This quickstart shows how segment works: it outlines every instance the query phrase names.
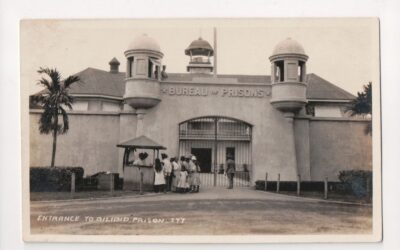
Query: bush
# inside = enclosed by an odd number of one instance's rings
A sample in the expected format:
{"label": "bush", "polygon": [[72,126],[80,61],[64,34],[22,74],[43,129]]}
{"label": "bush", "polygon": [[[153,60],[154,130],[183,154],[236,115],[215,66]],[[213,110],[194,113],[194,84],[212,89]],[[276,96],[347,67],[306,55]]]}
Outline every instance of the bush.
{"label": "bush", "polygon": [[71,174],[75,172],[75,185],[79,186],[83,184],[83,179],[84,169],[81,167],[30,167],[30,191],[33,192],[48,191],[46,192],[61,191],[70,191],[71,187]]}
{"label": "bush", "polygon": [[357,197],[363,197],[370,196],[372,193],[372,171],[358,170],[347,170],[345,171],[340,171],[338,177],[341,182],[343,186],[341,191],[355,195]]}

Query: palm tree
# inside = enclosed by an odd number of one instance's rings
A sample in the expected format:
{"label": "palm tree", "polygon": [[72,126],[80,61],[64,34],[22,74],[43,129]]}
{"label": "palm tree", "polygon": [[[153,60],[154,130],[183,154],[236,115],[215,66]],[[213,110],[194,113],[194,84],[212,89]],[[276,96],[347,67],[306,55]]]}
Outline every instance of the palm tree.
{"label": "palm tree", "polygon": [[[39,130],[41,134],[47,134],[52,133],[53,137],[53,142],[51,163],[51,167],[54,167],[57,141],[57,135],[66,133],[69,128],[69,124],[68,115],[65,109],[65,107],[72,109],[73,98],[69,95],[68,90],[72,84],[80,80],[78,76],[70,76],[62,81],[61,76],[57,69],[41,68],[37,72],[40,74],[44,74],[48,77],[42,77],[38,82],[38,84],[46,88],[34,97],[35,101],[41,104],[44,110],[39,121]],[[62,118],[62,123],[59,125],[59,114]]]}
{"label": "palm tree", "polygon": [[[360,115],[364,117],[369,116],[367,117],[372,117],[372,84],[370,81],[368,84],[363,86],[363,92],[359,92],[357,93],[357,97],[353,100],[351,102],[348,108],[347,107],[347,111],[349,111],[351,116],[353,116]],[[372,135],[372,121],[370,121],[367,125],[365,129],[365,133],[371,135]]]}

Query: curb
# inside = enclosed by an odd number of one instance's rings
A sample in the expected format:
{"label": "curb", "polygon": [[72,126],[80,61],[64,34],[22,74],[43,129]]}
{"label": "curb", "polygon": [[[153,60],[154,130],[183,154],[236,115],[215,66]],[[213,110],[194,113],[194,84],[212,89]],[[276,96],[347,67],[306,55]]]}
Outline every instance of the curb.
{"label": "curb", "polygon": [[372,204],[367,204],[354,202],[350,202],[333,200],[329,200],[314,198],[309,197],[295,196],[289,195],[273,192],[266,191],[260,190],[254,190],[258,192],[266,193],[278,196],[286,197],[290,197],[296,199],[303,200],[307,200],[316,202],[331,203],[345,205],[354,205],[359,206],[372,207]]}
{"label": "curb", "polygon": [[164,195],[165,194],[159,193],[146,193],[142,195],[138,194],[134,195],[112,196],[102,197],[92,198],[88,198],[68,199],[64,199],[56,200],[58,199],[52,200],[45,200],[29,201],[32,203],[43,203],[62,202],[81,201],[88,201],[103,200],[118,199],[135,198],[148,197],[152,197]]}

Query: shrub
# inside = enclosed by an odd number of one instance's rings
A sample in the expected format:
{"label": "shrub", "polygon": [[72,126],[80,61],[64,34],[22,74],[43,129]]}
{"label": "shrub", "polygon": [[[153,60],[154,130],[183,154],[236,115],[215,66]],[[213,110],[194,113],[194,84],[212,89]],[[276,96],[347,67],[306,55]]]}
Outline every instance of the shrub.
{"label": "shrub", "polygon": [[70,191],[71,187],[71,174],[75,172],[75,185],[79,186],[83,183],[83,179],[84,169],[81,167],[30,167],[30,191],[32,192],[45,191],[49,192],[56,191]]}
{"label": "shrub", "polygon": [[371,171],[359,170],[347,170],[345,171],[340,171],[338,177],[341,182],[343,186],[341,191],[343,192],[350,193],[358,197],[364,197],[368,196],[372,194],[372,173]]}

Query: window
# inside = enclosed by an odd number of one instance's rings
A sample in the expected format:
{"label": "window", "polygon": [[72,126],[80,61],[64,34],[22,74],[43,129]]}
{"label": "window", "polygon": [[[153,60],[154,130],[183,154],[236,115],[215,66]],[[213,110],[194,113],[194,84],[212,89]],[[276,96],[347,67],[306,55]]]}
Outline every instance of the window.
{"label": "window", "polygon": [[308,115],[315,116],[315,104],[311,103],[307,103],[309,104],[306,104],[305,109],[306,107],[306,114]]}
{"label": "window", "polygon": [[226,150],[226,160],[229,156],[230,157],[234,160],[235,160],[235,148],[233,147],[227,147]]}
{"label": "window", "polygon": [[128,67],[127,73],[128,75],[126,76],[131,77],[133,76],[134,68],[134,57],[129,57],[128,60],[128,65],[127,69]]}
{"label": "window", "polygon": [[149,59],[148,62],[148,78],[152,78],[153,67],[153,63],[151,59]]}
{"label": "window", "polygon": [[276,63],[275,61],[276,69],[275,80],[279,82],[283,82],[284,80],[284,61],[277,61]]}
{"label": "window", "polygon": [[299,61],[298,68],[298,78],[300,82],[303,82],[304,80],[304,63],[303,61]]}

